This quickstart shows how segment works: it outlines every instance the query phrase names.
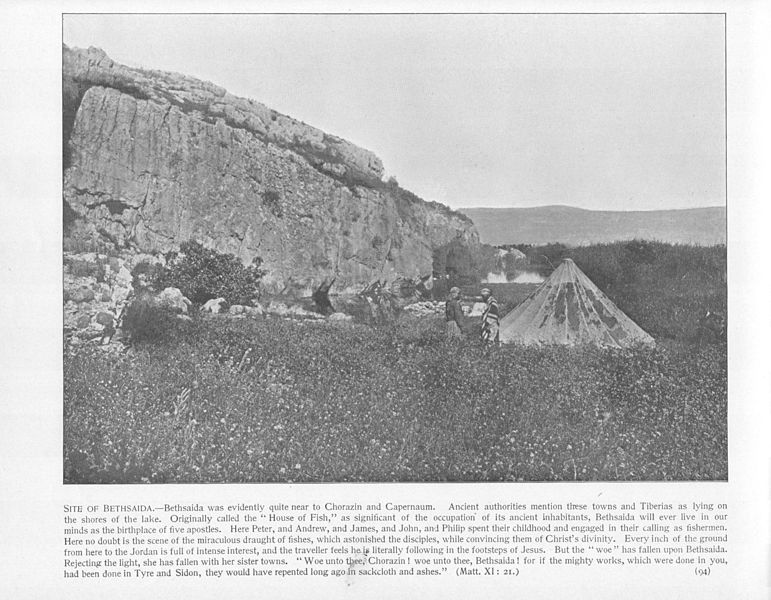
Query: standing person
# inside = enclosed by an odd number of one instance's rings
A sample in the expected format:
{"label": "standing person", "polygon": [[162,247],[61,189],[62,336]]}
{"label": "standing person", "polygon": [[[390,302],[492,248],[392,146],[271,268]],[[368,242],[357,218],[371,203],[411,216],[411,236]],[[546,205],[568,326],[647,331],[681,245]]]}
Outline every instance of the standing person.
{"label": "standing person", "polygon": [[446,330],[448,340],[459,340],[462,336],[462,320],[463,314],[461,304],[459,299],[460,295],[460,289],[454,286],[450,291],[447,299],[445,308]]}
{"label": "standing person", "polygon": [[482,315],[481,339],[484,348],[487,349],[493,344],[498,345],[500,341],[499,338],[499,307],[497,302],[488,288],[483,288],[481,292],[482,299],[485,303],[485,308]]}

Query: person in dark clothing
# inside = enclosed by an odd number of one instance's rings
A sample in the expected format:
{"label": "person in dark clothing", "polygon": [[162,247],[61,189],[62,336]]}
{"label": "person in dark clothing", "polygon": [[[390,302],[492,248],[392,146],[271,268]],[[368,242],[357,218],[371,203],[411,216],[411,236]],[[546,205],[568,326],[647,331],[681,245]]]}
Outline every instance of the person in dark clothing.
{"label": "person in dark clothing", "polygon": [[462,325],[463,313],[460,301],[460,289],[454,286],[450,291],[447,299],[445,308],[446,330],[448,340],[457,340],[462,338]]}

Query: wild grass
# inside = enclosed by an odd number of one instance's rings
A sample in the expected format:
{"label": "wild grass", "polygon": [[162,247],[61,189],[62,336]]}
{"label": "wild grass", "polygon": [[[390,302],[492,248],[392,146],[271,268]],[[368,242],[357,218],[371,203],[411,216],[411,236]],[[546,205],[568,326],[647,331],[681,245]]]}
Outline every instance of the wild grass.
{"label": "wild grass", "polygon": [[[702,310],[725,311],[725,247],[703,248],[631,242],[574,249],[555,247],[545,251],[566,251],[615,303],[657,339],[657,347],[620,351],[592,348],[505,346],[483,355],[477,343],[478,321],[468,320],[462,343],[445,341],[442,318],[401,316],[395,322],[372,326],[303,321],[212,318],[194,320],[168,334],[163,327],[149,327],[144,343],[139,335],[131,351],[117,354],[89,344],[64,349],[64,480],[69,483],[355,481],[712,480],[727,479],[727,359],[725,337],[713,336],[704,344],[693,342]],[[504,313],[530,293],[535,286],[491,285]],[[139,326],[157,323],[138,315]],[[474,296],[477,285],[463,290]]]}
{"label": "wild grass", "polygon": [[116,355],[88,345],[64,352],[64,481],[69,483],[361,481],[724,480],[727,476],[725,346],[671,343],[627,352],[589,348],[532,348],[505,346],[484,356],[472,337],[455,345],[444,340],[442,319],[402,317],[395,324],[376,328],[273,319],[255,320],[202,319],[195,322],[173,345],[139,345],[130,352]]}

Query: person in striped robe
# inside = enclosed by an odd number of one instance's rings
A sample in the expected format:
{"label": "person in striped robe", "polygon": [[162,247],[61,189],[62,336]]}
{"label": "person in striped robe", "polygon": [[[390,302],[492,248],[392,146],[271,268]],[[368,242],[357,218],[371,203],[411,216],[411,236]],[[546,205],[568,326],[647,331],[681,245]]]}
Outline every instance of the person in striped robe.
{"label": "person in striped robe", "polygon": [[500,341],[499,338],[499,307],[497,302],[488,288],[483,288],[481,292],[482,299],[486,305],[482,315],[481,339],[484,347],[488,348],[494,344],[498,345]]}

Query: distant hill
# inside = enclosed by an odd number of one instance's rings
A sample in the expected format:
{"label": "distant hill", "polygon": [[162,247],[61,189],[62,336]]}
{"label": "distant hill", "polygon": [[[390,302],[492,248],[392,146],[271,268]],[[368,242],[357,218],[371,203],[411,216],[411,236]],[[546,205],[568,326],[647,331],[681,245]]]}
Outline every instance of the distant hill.
{"label": "distant hill", "polygon": [[476,226],[482,242],[493,245],[525,243],[536,244],[559,242],[569,245],[579,245],[631,239],[655,240],[672,243],[687,243],[701,245],[712,245],[726,242],[726,209],[722,207],[712,207],[676,210],[632,211],[595,211],[566,206],[557,205],[531,208],[464,208],[459,211],[470,217]]}

